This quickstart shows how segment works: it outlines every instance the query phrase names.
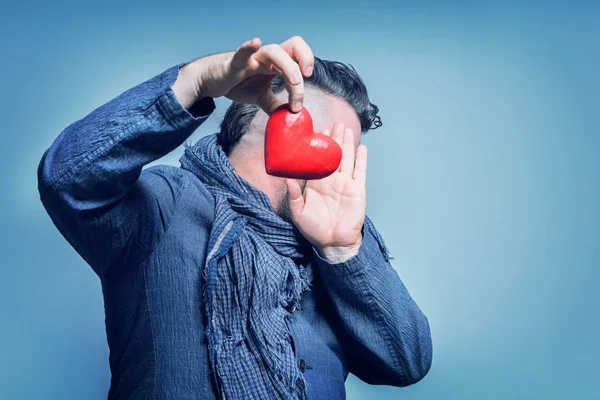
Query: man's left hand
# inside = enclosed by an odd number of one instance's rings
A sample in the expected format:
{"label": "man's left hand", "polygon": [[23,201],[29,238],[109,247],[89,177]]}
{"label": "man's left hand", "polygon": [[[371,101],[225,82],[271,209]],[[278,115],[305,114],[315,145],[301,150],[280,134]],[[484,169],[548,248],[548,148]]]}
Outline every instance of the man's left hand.
{"label": "man's left hand", "polygon": [[367,147],[363,144],[355,147],[354,134],[351,129],[346,128],[343,124],[337,123],[331,131],[321,132],[330,136],[342,147],[342,159],[338,170],[327,177],[317,180],[308,180],[303,193],[298,181],[294,179],[286,179],[288,191],[288,199],[293,222],[300,231],[313,245],[322,257],[332,264],[343,262],[357,254],[362,242],[362,236],[361,232],[366,214],[366,185]]}

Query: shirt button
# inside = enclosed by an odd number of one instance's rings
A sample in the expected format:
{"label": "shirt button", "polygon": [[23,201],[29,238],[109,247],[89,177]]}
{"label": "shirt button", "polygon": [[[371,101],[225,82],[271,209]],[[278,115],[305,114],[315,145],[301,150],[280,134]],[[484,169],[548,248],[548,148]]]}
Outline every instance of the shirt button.
{"label": "shirt button", "polygon": [[300,359],[298,362],[299,369],[304,373],[306,368],[306,364],[304,359]]}

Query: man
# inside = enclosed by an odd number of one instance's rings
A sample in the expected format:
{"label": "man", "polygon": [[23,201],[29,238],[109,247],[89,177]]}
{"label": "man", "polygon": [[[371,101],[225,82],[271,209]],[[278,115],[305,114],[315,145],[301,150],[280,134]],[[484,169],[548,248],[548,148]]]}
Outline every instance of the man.
{"label": "man", "polygon": [[[302,38],[296,36],[278,45],[264,45],[257,38],[245,43],[235,51],[207,56],[172,68],[127,91],[66,128],[44,154],[38,169],[40,197],[57,228],[100,277],[104,299],[112,378],[109,399],[284,399],[289,398],[344,399],[344,381],[350,371],[367,383],[406,386],[419,381],[430,369],[432,353],[429,325],[390,264],[382,238],[366,215],[366,147],[360,144],[360,134],[379,124],[376,107],[369,102],[365,86],[353,67],[317,59]],[[266,175],[264,163],[264,133],[267,116],[286,99],[295,113],[305,106],[313,116],[315,129],[331,136],[344,150],[339,170],[322,180],[298,181]],[[224,96],[234,100],[223,121],[220,134],[205,136],[192,146],[187,144],[180,168],[164,165],[142,168],[181,145],[214,110],[213,99]]]}

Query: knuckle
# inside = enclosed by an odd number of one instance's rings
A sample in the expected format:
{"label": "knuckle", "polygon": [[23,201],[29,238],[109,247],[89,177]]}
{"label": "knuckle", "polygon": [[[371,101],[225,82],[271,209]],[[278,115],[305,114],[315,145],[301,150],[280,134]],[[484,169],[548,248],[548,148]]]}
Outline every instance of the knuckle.
{"label": "knuckle", "polygon": [[280,48],[280,46],[276,44],[272,43],[265,46],[268,50],[274,52],[274,51],[278,51]]}
{"label": "knuckle", "polygon": [[[303,83],[301,79],[301,75],[298,67],[294,62],[294,65],[289,65],[286,69],[285,67],[284,73],[286,80],[290,86],[297,88],[301,87]],[[301,80],[297,83],[295,81],[299,79]]]}
{"label": "knuckle", "polygon": [[287,83],[288,89],[293,91],[293,93],[298,94],[304,95],[304,85],[302,81],[298,84],[294,84],[294,82],[290,79],[286,79]]}
{"label": "knuckle", "polygon": [[295,74],[301,74],[300,66],[295,62],[290,60],[289,68],[289,72],[292,77]]}
{"label": "knuckle", "polygon": [[263,46],[262,45],[261,51],[265,53],[266,54],[272,54],[273,52],[273,46],[272,44],[268,44]]}

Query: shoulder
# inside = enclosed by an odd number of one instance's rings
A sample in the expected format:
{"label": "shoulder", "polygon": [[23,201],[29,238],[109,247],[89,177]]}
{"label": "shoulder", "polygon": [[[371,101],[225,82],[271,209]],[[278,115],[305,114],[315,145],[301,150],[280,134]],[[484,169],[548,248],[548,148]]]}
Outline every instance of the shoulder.
{"label": "shoulder", "polygon": [[212,221],[212,217],[214,213],[214,198],[208,189],[201,180],[191,172],[176,166],[164,164],[160,164],[144,169],[140,178],[140,185],[151,188],[157,202],[162,203],[166,202],[175,210],[188,214],[193,218],[199,218],[202,220]]}

